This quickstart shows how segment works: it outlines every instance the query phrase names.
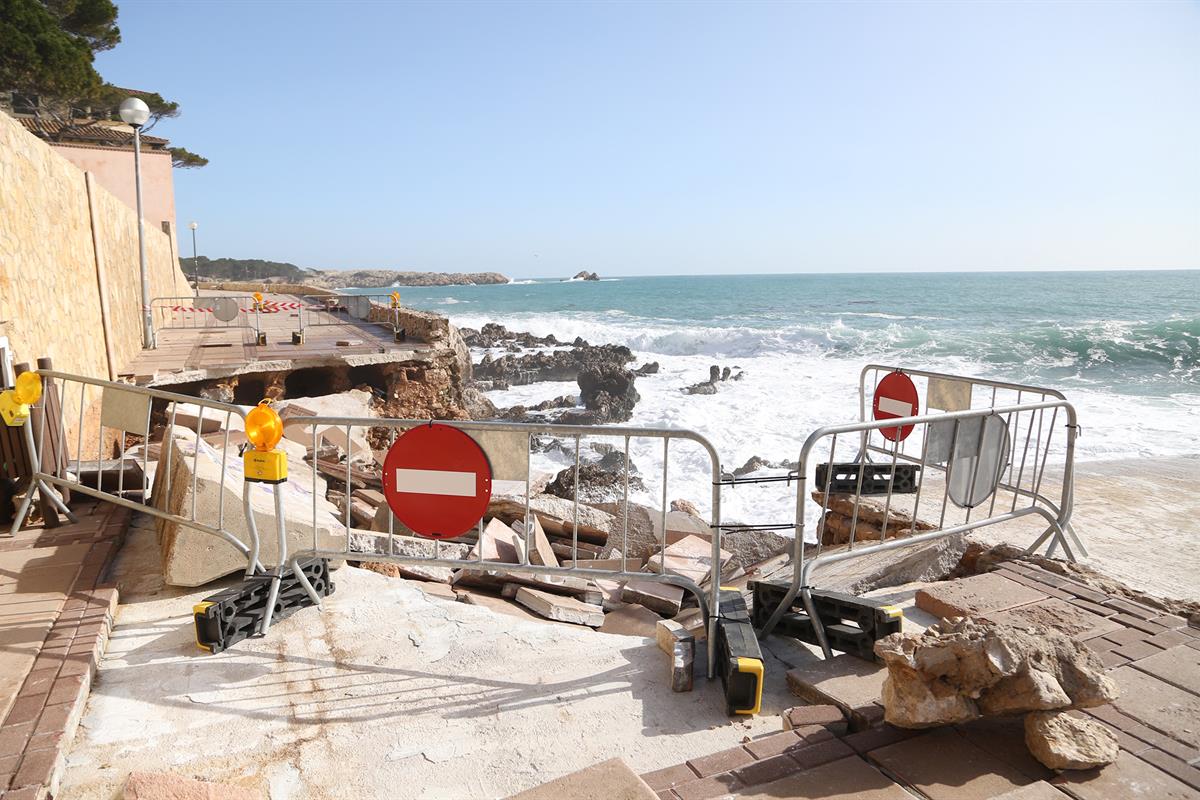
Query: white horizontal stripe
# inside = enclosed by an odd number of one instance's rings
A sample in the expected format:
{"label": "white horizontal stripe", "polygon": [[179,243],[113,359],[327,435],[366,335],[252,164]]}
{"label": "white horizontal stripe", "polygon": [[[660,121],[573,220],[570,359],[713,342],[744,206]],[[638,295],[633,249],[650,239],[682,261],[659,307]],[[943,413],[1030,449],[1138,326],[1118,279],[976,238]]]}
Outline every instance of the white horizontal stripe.
{"label": "white horizontal stripe", "polygon": [[470,472],[412,469],[397,468],[395,475],[396,492],[432,494],[468,497],[474,497],[476,493],[476,473]]}
{"label": "white horizontal stripe", "polygon": [[881,396],[878,400],[878,409],[881,411],[903,417],[911,416],[913,412],[912,404]]}

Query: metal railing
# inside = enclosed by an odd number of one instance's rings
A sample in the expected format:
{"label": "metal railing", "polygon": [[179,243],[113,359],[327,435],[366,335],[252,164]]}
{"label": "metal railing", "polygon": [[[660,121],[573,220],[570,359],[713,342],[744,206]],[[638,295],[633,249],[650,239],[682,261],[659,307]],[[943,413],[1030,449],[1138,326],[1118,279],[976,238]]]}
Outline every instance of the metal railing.
{"label": "metal railing", "polygon": [[306,328],[328,326],[380,325],[386,327],[395,334],[403,330],[399,321],[400,305],[390,294],[323,294],[302,296],[299,314],[299,332],[302,337]]}
{"label": "metal railing", "polygon": [[[288,554],[293,572],[303,580],[299,559],[318,558],[387,562],[411,566],[479,570],[518,575],[627,581],[632,580],[678,585],[695,598],[708,628],[708,676],[714,676],[716,639],[714,630],[721,571],[720,462],[714,447],[700,434],[679,429],[492,422],[438,421],[471,435],[509,434],[509,448],[523,448],[523,453],[511,451],[525,463],[524,488],[525,505],[521,531],[524,541],[519,563],[484,559],[482,518],[478,524],[477,555],[471,558],[445,557],[443,541],[429,539],[431,556],[425,557],[396,553],[396,518],[389,510],[387,531],[375,531],[376,537],[362,537],[363,531],[353,532],[349,490],[355,478],[350,453],[346,453],[345,474],[347,493],[342,547],[320,546],[319,529],[317,455],[320,451],[319,437],[329,428],[337,429],[348,445],[355,441],[355,432],[366,433],[366,428],[386,429],[389,444],[407,429],[429,424],[429,420],[408,420],[322,416],[289,418],[288,423],[308,430],[312,438],[313,541],[310,548]],[[670,573],[668,560],[660,556],[666,550],[668,501],[667,482],[671,442],[682,440],[697,443],[708,455],[712,471],[712,543],[707,588],[687,576]],[[624,440],[620,569],[587,568],[587,559],[580,559],[580,442],[591,436]],[[534,509],[530,503],[531,463],[534,437],[555,437],[573,442],[575,458],[571,525],[571,567],[551,566],[531,563]],[[630,440],[649,439],[662,440],[663,480],[658,573],[631,571],[629,553]],[[305,584],[309,596],[319,604],[319,597]],[[372,540],[370,549],[360,547],[366,538]],[[616,544],[612,532],[608,542]]]}
{"label": "metal railing", "polygon": [[[146,387],[117,383],[51,370],[38,369],[49,391],[59,392],[57,425],[62,449],[70,450],[70,438],[74,438],[74,454],[63,452],[58,462],[67,466],[62,476],[43,471],[36,455],[32,487],[22,501],[8,534],[15,537],[38,492],[73,521],[77,521],[56,491],[55,487],[144,513],[157,519],[214,536],[231,545],[247,562],[246,576],[261,572],[259,538],[248,491],[243,491],[246,543],[234,535],[225,507],[225,491],[218,495],[216,520],[203,521],[197,506],[200,458],[218,460],[222,482],[232,461],[241,463],[236,453],[230,459],[230,434],[235,428],[234,419],[243,430],[245,414],[238,406]],[[172,495],[172,475],[178,462],[191,457],[190,506],[175,512],[165,508]],[[36,435],[31,418],[22,425],[30,453],[42,453],[47,440],[47,413],[41,413]],[[150,478],[151,436],[157,425],[165,425],[160,454],[156,457],[153,483]],[[202,437],[207,422],[215,423],[223,440],[219,458]],[[189,443],[176,435],[177,427],[193,429],[195,435]],[[94,437],[90,429],[97,403],[100,411]],[[106,458],[106,448],[116,448],[116,458]],[[75,426],[74,437],[68,437],[68,420]],[[37,406],[47,409],[46,393]]]}
{"label": "metal railing", "polygon": [[[767,636],[800,595],[826,657],[832,655],[811,597],[815,573],[824,566],[914,545],[1030,516],[1042,518],[1047,527],[1026,549],[1034,553],[1049,540],[1048,555],[1060,546],[1069,560],[1088,553],[1070,523],[1073,499],[1074,450],[1078,429],[1075,410],[1057,390],[925,371],[870,365],[863,369],[860,385],[860,422],[820,427],[803,444],[798,462],[793,577],[787,592],[758,633]],[[898,370],[917,380],[921,408],[935,403],[934,413],[867,421],[868,377]],[[818,463],[837,464],[839,441],[851,441],[854,468],[845,471],[858,481],[853,491],[831,492],[834,468],[825,469],[825,486],[818,485],[812,476]],[[882,466],[888,479],[881,515],[877,503],[865,514],[862,486],[867,464]],[[813,557],[808,555],[806,507],[810,485],[815,489],[819,521]],[[844,549],[824,553],[834,521],[848,534]],[[897,467],[916,469],[916,485],[896,491]],[[831,498],[836,494],[840,501],[841,514],[831,514]],[[1046,481],[1051,458],[1061,463]],[[1064,430],[1058,448],[1054,435],[1061,425]],[[873,537],[860,541],[860,530]],[[902,498],[912,495],[911,505]],[[924,521],[926,514],[937,522]]]}
{"label": "metal railing", "polygon": [[257,332],[261,330],[260,313],[254,297],[246,295],[159,297],[151,300],[152,330],[246,328],[253,329]]}

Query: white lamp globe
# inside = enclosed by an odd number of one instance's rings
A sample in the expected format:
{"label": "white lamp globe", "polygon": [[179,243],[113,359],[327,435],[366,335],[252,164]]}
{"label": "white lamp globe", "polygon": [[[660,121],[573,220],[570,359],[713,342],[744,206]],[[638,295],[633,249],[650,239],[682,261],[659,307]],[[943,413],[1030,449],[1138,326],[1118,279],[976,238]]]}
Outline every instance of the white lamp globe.
{"label": "white lamp globe", "polygon": [[197,223],[193,221],[189,224],[189,228],[194,231],[198,228],[198,223]]}
{"label": "white lamp globe", "polygon": [[130,97],[123,101],[119,108],[119,114],[122,120],[131,126],[140,127],[146,123],[150,115],[150,111],[146,103],[137,97]]}

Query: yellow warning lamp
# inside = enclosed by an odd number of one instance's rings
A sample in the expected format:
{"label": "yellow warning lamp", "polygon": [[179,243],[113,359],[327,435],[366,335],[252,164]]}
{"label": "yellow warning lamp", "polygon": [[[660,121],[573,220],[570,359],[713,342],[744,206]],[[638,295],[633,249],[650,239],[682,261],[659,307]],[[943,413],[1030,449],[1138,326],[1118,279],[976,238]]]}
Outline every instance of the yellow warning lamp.
{"label": "yellow warning lamp", "polygon": [[25,372],[17,377],[14,388],[0,392],[0,415],[7,426],[16,427],[21,427],[30,416],[30,407],[41,398],[42,390],[42,382],[40,376],[35,372]]}
{"label": "yellow warning lamp", "polygon": [[391,302],[391,308],[396,309],[401,307],[400,304],[401,300],[399,291],[395,291],[390,294]]}
{"label": "yellow warning lamp", "polygon": [[270,483],[281,483],[287,480],[286,452],[274,449],[283,436],[283,423],[278,413],[270,407],[268,400],[264,400],[246,415],[245,426],[247,437],[254,446],[254,450],[247,450],[244,454],[244,476],[247,481]]}
{"label": "yellow warning lamp", "polygon": [[259,292],[253,292],[254,308],[257,312],[257,310],[261,310],[263,303],[263,295]]}

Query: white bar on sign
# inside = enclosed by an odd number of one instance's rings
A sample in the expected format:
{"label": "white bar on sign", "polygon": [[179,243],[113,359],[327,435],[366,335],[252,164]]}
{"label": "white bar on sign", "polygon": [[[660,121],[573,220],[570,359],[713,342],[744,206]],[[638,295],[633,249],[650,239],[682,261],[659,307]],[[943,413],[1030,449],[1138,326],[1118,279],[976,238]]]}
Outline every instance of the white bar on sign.
{"label": "white bar on sign", "polygon": [[397,468],[395,475],[396,492],[446,495],[451,496],[474,497],[476,493],[476,473],[470,472]]}
{"label": "white bar on sign", "polygon": [[880,411],[896,415],[900,417],[907,417],[912,415],[913,409],[912,404],[881,396],[878,400],[878,408]]}

